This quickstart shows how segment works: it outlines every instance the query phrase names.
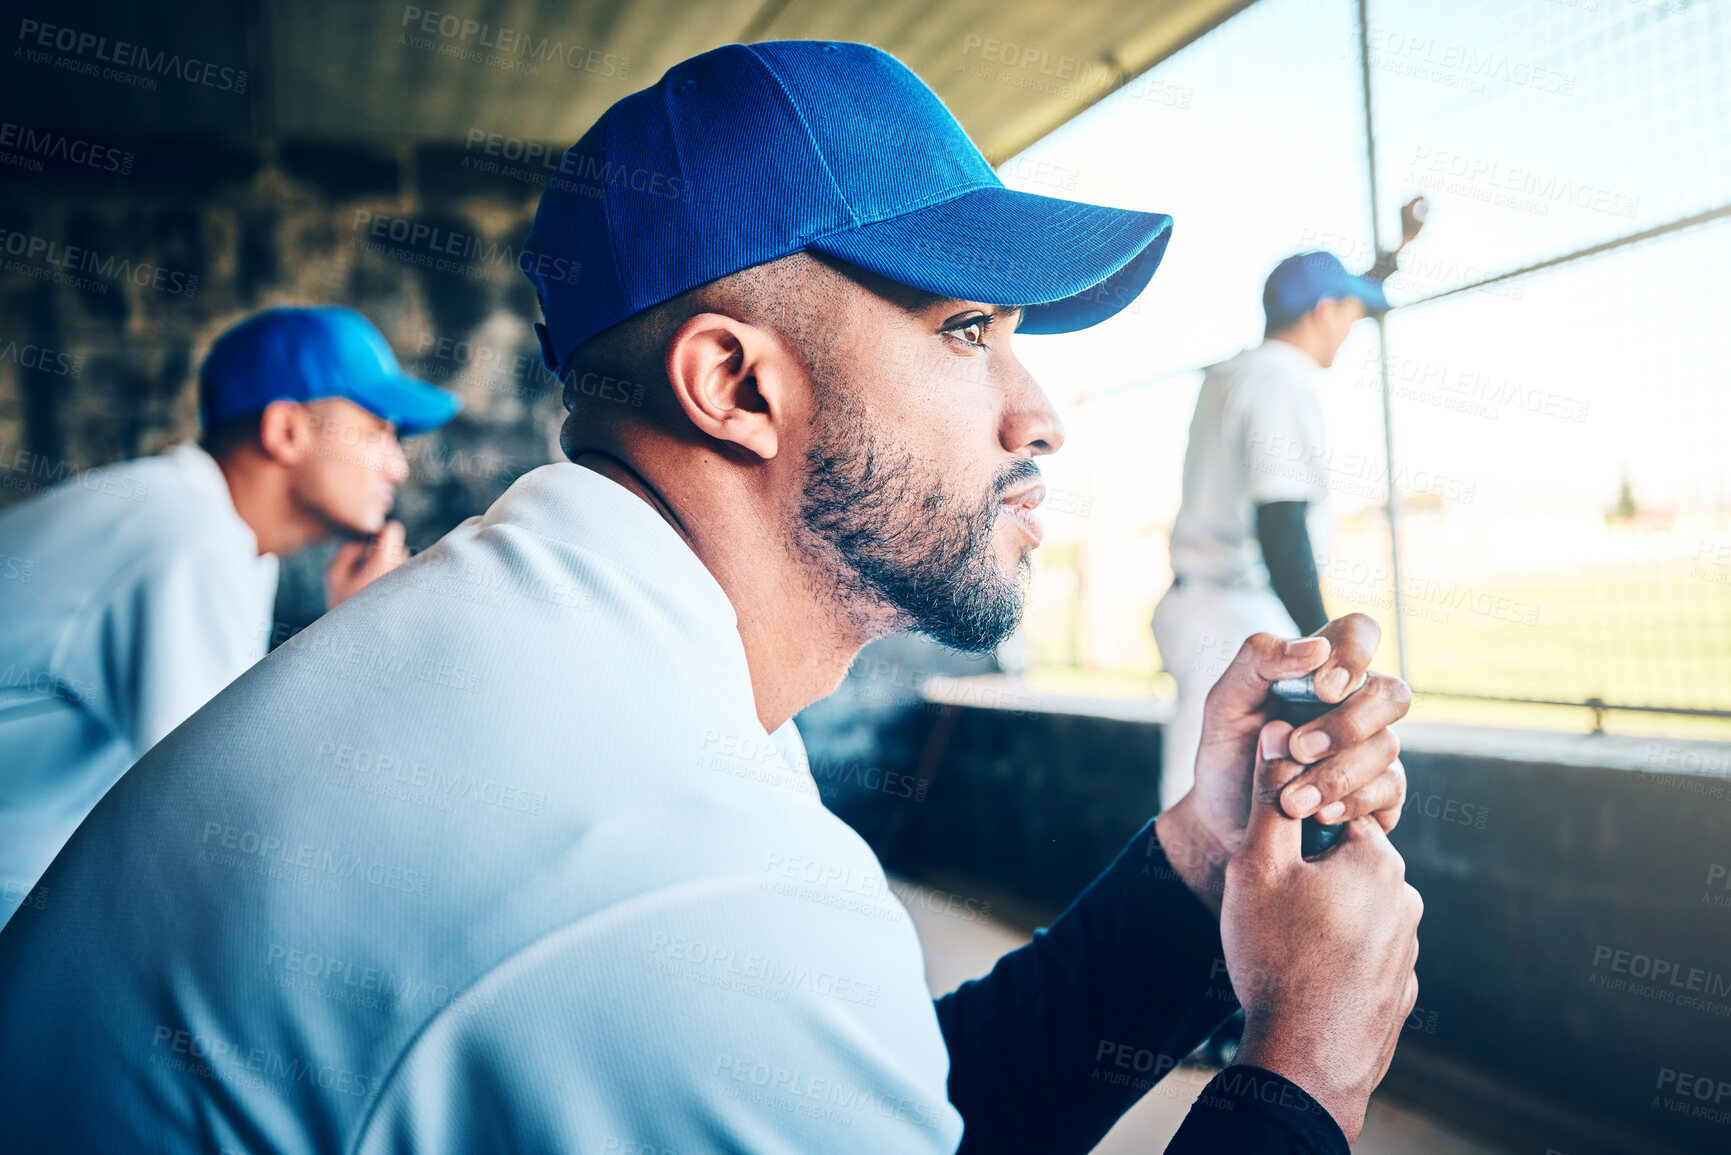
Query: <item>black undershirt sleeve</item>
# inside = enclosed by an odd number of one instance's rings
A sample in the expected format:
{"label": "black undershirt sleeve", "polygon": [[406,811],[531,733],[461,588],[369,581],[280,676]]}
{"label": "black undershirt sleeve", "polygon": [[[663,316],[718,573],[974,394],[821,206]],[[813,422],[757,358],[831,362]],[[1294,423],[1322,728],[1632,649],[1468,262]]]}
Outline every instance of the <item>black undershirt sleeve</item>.
{"label": "black undershirt sleeve", "polygon": [[[1135,1101],[1155,1088],[1238,1005],[1225,970],[1218,924],[1171,867],[1151,821],[1051,927],[1036,933],[1032,943],[1001,958],[991,973],[936,1001],[937,1016],[950,1056],[949,1094],[966,1127],[959,1155],[1085,1155]],[[1297,1085],[1263,1068],[1238,1064],[1217,1075],[1198,1096],[1188,1085],[1165,1091],[1195,1101],[1167,1155],[1349,1155],[1346,1140],[1330,1115]]]}
{"label": "black undershirt sleeve", "polygon": [[1281,501],[1256,505],[1257,532],[1274,591],[1288,611],[1302,634],[1308,635],[1322,628],[1329,621],[1321,597],[1317,571],[1306,524],[1307,503],[1300,501]]}
{"label": "black undershirt sleeve", "polygon": [[1166,1148],[1165,1155],[1348,1155],[1350,1148],[1340,1127],[1321,1105],[1296,1084],[1269,1070],[1249,1065],[1234,1065],[1219,1073],[1198,1095],[1177,1134]]}
{"label": "black undershirt sleeve", "polygon": [[950,1055],[949,1096],[966,1124],[959,1155],[1086,1155],[1129,1107],[1183,1061],[1237,1006],[1223,963],[1218,924],[1171,867],[1150,821],[1108,869],[1047,929],[1036,932],[1031,943],[1002,957],[987,977],[968,982],[936,1002],[937,1017]]}

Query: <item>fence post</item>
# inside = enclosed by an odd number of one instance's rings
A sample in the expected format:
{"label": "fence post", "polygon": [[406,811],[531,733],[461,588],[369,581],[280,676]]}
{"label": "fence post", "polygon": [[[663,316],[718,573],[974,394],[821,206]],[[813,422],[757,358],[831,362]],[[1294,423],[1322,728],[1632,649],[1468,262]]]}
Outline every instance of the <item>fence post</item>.
{"label": "fence post", "polygon": [[[1402,678],[1410,681],[1405,632],[1399,525],[1399,510],[1392,425],[1392,402],[1388,375],[1387,334],[1384,315],[1375,317],[1385,453],[1388,482],[1386,512],[1389,528],[1397,673]],[[1366,154],[1372,248],[1380,258],[1382,252],[1378,231],[1380,209],[1373,113],[1367,7],[1369,0],[1358,0],[1357,8]]]}

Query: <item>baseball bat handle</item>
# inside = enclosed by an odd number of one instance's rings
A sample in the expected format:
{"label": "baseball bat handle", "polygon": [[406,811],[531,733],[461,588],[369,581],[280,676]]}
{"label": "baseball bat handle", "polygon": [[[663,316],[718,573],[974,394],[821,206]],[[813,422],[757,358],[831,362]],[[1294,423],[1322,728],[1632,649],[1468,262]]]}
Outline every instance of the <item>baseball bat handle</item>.
{"label": "baseball bat handle", "polygon": [[[1277,702],[1277,716],[1297,727],[1317,719],[1337,705],[1323,702],[1315,695],[1313,674],[1306,674],[1300,678],[1286,679],[1275,682],[1271,688],[1271,695]],[[1303,819],[1301,838],[1302,855],[1307,858],[1315,857],[1332,847],[1345,833],[1346,823],[1324,824],[1312,816]]]}

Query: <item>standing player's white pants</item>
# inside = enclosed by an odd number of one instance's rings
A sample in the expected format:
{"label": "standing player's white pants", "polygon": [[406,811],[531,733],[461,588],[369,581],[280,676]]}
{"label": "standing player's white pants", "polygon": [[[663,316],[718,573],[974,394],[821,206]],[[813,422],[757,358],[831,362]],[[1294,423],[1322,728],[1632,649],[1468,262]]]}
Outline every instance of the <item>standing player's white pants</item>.
{"label": "standing player's white pants", "polygon": [[1175,716],[1164,732],[1160,794],[1161,810],[1168,808],[1189,791],[1194,779],[1194,765],[1200,738],[1206,695],[1251,634],[1265,632],[1292,639],[1301,633],[1279,599],[1269,590],[1218,585],[1200,581],[1187,581],[1168,590],[1157,606],[1151,624],[1165,670],[1177,681],[1178,698]]}

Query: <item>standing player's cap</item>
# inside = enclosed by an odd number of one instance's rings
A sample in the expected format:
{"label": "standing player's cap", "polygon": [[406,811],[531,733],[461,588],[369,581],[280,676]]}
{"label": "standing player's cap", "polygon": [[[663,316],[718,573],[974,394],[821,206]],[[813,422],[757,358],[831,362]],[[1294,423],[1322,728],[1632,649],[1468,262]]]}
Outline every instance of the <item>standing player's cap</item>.
{"label": "standing player's cap", "polygon": [[1281,261],[1270,274],[1265,285],[1263,301],[1269,332],[1281,329],[1299,320],[1324,299],[1358,298],[1371,314],[1387,313],[1389,307],[1381,282],[1374,279],[1350,274],[1335,254],[1323,251],[1298,254]]}
{"label": "standing player's cap", "polygon": [[275,400],[307,401],[332,397],[344,398],[395,425],[400,434],[423,432],[446,424],[462,406],[459,395],[406,375],[380,331],[355,310],[333,306],[272,308],[252,315],[224,332],[214,343],[200,370],[200,415],[206,430],[232,419],[259,413]]}
{"label": "standing player's cap", "polygon": [[1078,203],[1006,189],[935,93],[895,58],[866,44],[786,41],[721,47],[673,66],[656,85],[617,101],[566,154],[545,188],[520,264],[539,294],[546,324],[537,327],[548,368],[557,368],[584,341],[634,314],[726,275],[809,248],[922,291],[991,304],[1027,306],[1019,332],[1056,333],[1086,328],[1117,313],[1143,290],[1164,252],[1171,225],[1169,216]]}

